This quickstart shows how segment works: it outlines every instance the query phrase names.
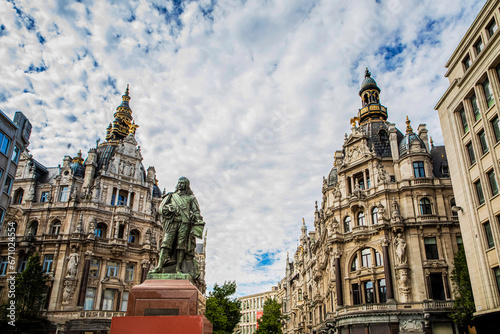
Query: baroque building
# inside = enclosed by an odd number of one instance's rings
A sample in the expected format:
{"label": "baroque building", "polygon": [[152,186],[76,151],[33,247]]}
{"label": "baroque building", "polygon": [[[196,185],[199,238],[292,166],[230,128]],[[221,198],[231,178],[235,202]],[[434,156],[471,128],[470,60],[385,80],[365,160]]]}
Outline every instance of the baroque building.
{"label": "baroque building", "polygon": [[425,124],[421,124],[415,133],[407,117],[405,133],[401,133],[388,119],[388,109],[380,103],[380,89],[367,69],[359,93],[362,106],[356,117],[351,119],[351,133],[346,135],[342,149],[335,152],[331,172],[323,180],[321,205],[316,204],[314,215],[314,229],[308,232],[304,221],[298,246],[292,260],[287,259],[285,276],[279,283],[283,312],[288,318],[284,326],[284,333],[340,333],[344,334],[373,333],[453,333],[453,324],[447,315],[453,306],[452,288],[450,279],[454,254],[458,249],[461,239],[457,214],[451,210],[455,203],[444,147],[430,144]]}
{"label": "baroque building", "polygon": [[240,321],[235,328],[234,333],[243,334],[253,334],[258,328],[257,322],[263,314],[263,309],[265,301],[269,299],[276,299],[279,291],[277,286],[273,286],[270,291],[263,292],[246,296],[241,297],[237,298],[241,301],[241,316]]}
{"label": "baroque building", "polygon": [[[135,138],[137,126],[133,120],[128,85],[122,101],[116,109],[113,122],[107,128],[105,141],[90,149],[85,160],[80,151],[75,157],[65,156],[60,166],[47,168],[37,161],[26,151],[21,155],[12,188],[12,200],[5,221],[16,225],[16,257],[17,271],[21,272],[25,267],[29,257],[36,252],[40,254],[44,271],[49,279],[47,297],[44,313],[51,322],[55,324],[59,333],[105,333],[109,331],[112,317],[125,315],[130,289],[145,280],[149,269],[156,264],[162,232],[158,210],[162,195],[158,186],[154,167],[143,168],[141,149]],[[197,255],[202,271],[201,278],[204,286],[205,243],[197,245]],[[4,268],[7,241],[3,229],[0,240],[1,268]],[[6,291],[5,269],[0,270],[0,286]],[[1,301],[7,301],[7,294],[2,292]]]}
{"label": "baroque building", "polygon": [[500,39],[498,29],[500,18],[500,1],[487,1],[446,64],[447,71],[445,75],[449,80],[449,87],[435,107],[439,115],[445,144],[450,155],[450,166],[458,213],[469,270],[476,310],[475,315],[475,322],[478,332],[492,333],[498,331],[496,322],[500,312],[500,242],[500,200],[498,184],[498,175],[500,175],[500,127],[499,123],[500,87]]}

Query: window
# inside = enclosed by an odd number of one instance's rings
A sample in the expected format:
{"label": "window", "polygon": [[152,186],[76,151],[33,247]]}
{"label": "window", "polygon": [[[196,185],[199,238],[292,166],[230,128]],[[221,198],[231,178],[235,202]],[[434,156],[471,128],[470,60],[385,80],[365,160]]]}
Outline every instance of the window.
{"label": "window", "polygon": [[486,154],[489,150],[487,143],[485,134],[484,130],[481,130],[478,134],[478,135],[480,142],[481,146],[482,154]]}
{"label": "window", "polygon": [[365,300],[367,304],[374,303],[374,289],[372,280],[364,283],[365,291]]}
{"label": "window", "polygon": [[383,259],[381,255],[378,251],[375,250],[375,256],[376,262],[376,266],[382,266],[383,264]]}
{"label": "window", "polygon": [[479,55],[484,48],[484,45],[481,38],[479,38],[479,39],[474,45],[474,47],[476,51],[476,55]]}
{"label": "window", "polygon": [[28,230],[26,234],[26,235],[31,236],[35,236],[37,233],[38,226],[38,222],[37,221],[33,221],[29,226]]}
{"label": "window", "polygon": [[483,83],[482,85],[484,90],[486,100],[488,104],[488,107],[491,107],[494,103],[494,98],[491,89],[490,84],[488,79],[486,79]]}
{"label": "window", "polygon": [[61,226],[60,220],[59,222],[58,220],[54,222],[51,227],[50,234],[56,235],[59,234]]}
{"label": "window", "polygon": [[53,254],[47,254],[49,255],[45,255],[44,259],[43,268],[43,272],[48,273],[50,272],[52,268],[53,258],[54,257]]}
{"label": "window", "polygon": [[123,294],[121,305],[121,309],[120,310],[124,312],[127,311],[128,301],[129,296],[129,292],[128,291],[124,291]]}
{"label": "window", "polygon": [[451,212],[452,216],[458,216],[458,212],[453,211],[453,207],[456,207],[456,202],[454,198],[453,197],[450,201],[450,207],[452,208]]}
{"label": "window", "polygon": [[125,281],[133,281],[134,277],[134,265],[132,264],[127,264],[126,269],[125,277]]}
{"label": "window", "polygon": [[432,214],[431,203],[429,199],[424,197],[420,201],[420,211],[421,215],[428,215]]}
{"label": "window", "polygon": [[7,194],[7,195],[10,194],[12,183],[12,179],[10,175],[9,174],[6,178],[3,190],[3,192]]}
{"label": "window", "polygon": [[104,294],[102,310],[113,310],[114,306],[115,296],[115,290],[111,289],[106,289],[104,292]]}
{"label": "window", "polygon": [[497,267],[493,269],[494,271],[495,279],[496,277],[497,287],[498,291],[500,292],[500,268],[498,267]]}
{"label": "window", "polygon": [[41,193],[40,201],[41,203],[48,202],[49,196],[49,191],[45,191]]}
{"label": "window", "polygon": [[69,194],[69,186],[61,186],[60,188],[59,201],[62,202],[66,202],[68,200]]}
{"label": "window", "polygon": [[470,130],[469,129],[466,117],[465,110],[462,108],[459,112],[460,118],[462,123],[462,127],[465,134],[466,133]]}
{"label": "window", "polygon": [[344,232],[347,233],[351,231],[351,220],[350,216],[347,216],[344,221]]}
{"label": "window", "polygon": [[18,270],[19,273],[25,270],[28,260],[28,255],[24,255],[20,257],[20,262]]}
{"label": "window", "polygon": [[138,243],[139,241],[139,232],[136,230],[132,230],[129,235],[128,242],[131,243]]}
{"label": "window", "polygon": [[375,206],[372,210],[372,224],[378,224],[378,208],[376,207]]}
{"label": "window", "polygon": [[483,226],[485,233],[488,246],[488,248],[491,248],[495,246],[490,224],[489,222],[485,222],[483,225]]}
{"label": "window", "polygon": [[359,286],[359,284],[352,284],[353,300],[353,305],[357,305],[361,304],[361,296]]}
{"label": "window", "polygon": [[477,99],[476,95],[474,93],[470,99],[473,111],[475,118],[476,121],[480,119],[481,117],[480,110],[478,106]]}
{"label": "window", "polygon": [[105,225],[101,223],[97,224],[95,231],[95,236],[101,238],[105,238],[106,236],[106,225]]}
{"label": "window", "polygon": [[487,173],[487,175],[489,180],[491,192],[492,192],[492,196],[494,196],[498,194],[498,187],[495,175],[494,170],[492,170]]}
{"label": "window", "polygon": [[116,262],[108,262],[107,269],[107,276],[112,277],[117,277],[118,275],[119,264]]}
{"label": "window", "polygon": [[8,257],[6,256],[2,256],[0,259],[0,276],[5,276],[7,272],[8,261]]}
{"label": "window", "polygon": [[499,123],[498,116],[496,116],[492,119],[491,123],[491,127],[492,126],[495,138],[495,142],[499,142],[500,140],[500,128]]}
{"label": "window", "polygon": [[480,205],[484,204],[485,200],[481,184],[480,180],[478,180],[478,181],[474,183],[476,189],[477,197],[478,195],[478,200]]}
{"label": "window", "polygon": [[426,254],[426,258],[429,260],[435,259],[439,259],[437,245],[436,238],[434,237],[426,237],[425,239],[424,237],[424,242]]}
{"label": "window", "polygon": [[6,137],[3,133],[0,132],[0,153],[1,151],[4,155],[8,155],[7,154],[10,144],[10,139]]}
{"label": "window", "polygon": [[437,300],[444,300],[446,299],[444,290],[443,277],[441,273],[431,273],[430,276],[432,299]]}
{"label": "window", "polygon": [[24,191],[22,188],[20,188],[16,190],[14,194],[13,204],[21,204],[23,199]]}
{"label": "window", "polygon": [[365,267],[371,267],[372,263],[371,258],[371,252],[369,248],[366,248],[361,251],[362,262],[362,266]]}
{"label": "window", "polygon": [[357,271],[358,269],[358,262],[357,258],[358,258],[357,254],[356,254],[353,259],[351,265],[351,272],[353,271]]}
{"label": "window", "polygon": [[96,288],[90,288],[92,287],[88,288],[87,288],[85,296],[84,309],[85,310],[93,310],[94,306],[94,302],[95,298]]}
{"label": "window", "polygon": [[[127,206],[128,192],[124,190],[119,190],[118,193],[118,200],[116,201],[116,205],[119,206]],[[115,205],[116,195],[115,193],[117,188],[114,188],[113,194],[112,196],[111,205]]]}
{"label": "window", "polygon": [[463,65],[466,72],[470,67],[472,63],[471,60],[471,59],[469,55],[467,55],[462,62]]}
{"label": "window", "polygon": [[473,147],[472,142],[470,142],[466,145],[469,156],[471,166],[472,165],[476,163],[476,160]]}
{"label": "window", "polygon": [[358,226],[364,226],[366,225],[365,220],[364,212],[360,212],[358,215]]}
{"label": "window", "polygon": [[20,155],[20,151],[21,151],[19,147],[17,146],[15,146],[13,151],[12,160],[11,158],[12,162],[14,162],[17,166],[19,159]]}
{"label": "window", "polygon": [[386,282],[385,279],[380,279],[379,281],[378,279],[379,297],[379,303],[385,303],[387,300],[386,286]]}
{"label": "window", "polygon": [[97,259],[91,259],[90,265],[89,276],[90,277],[98,277],[99,271],[100,261]]}
{"label": "window", "polygon": [[488,24],[487,29],[490,39],[493,36],[497,29],[497,26],[495,21],[494,19]]}
{"label": "window", "polygon": [[418,178],[425,177],[424,163],[421,161],[417,162],[413,162],[414,174],[415,178]]}

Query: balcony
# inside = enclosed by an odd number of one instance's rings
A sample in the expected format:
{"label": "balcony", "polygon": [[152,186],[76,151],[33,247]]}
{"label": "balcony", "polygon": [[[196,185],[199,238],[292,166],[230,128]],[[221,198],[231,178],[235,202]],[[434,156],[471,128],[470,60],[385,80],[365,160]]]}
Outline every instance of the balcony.
{"label": "balcony", "polygon": [[426,185],[433,184],[433,179],[431,178],[416,178],[411,180],[411,186],[422,185]]}

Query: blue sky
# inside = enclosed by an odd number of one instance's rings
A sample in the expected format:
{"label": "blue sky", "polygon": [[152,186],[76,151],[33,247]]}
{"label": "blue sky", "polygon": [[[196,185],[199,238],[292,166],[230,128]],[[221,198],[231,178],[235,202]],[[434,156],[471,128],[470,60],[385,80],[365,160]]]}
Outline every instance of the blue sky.
{"label": "blue sky", "polygon": [[284,274],[286,253],[295,251],[303,216],[311,228],[315,201],[321,201],[322,177],[327,175],[333,164],[333,153],[341,147],[345,133],[350,131],[349,119],[355,116],[360,106],[358,93],[365,67],[369,67],[381,90],[381,101],[388,109],[390,121],[402,129],[407,114],[415,126],[425,122],[436,145],[442,143],[439,121],[433,107],[447,87],[444,65],[484,3],[480,1],[445,0],[441,1],[279,1],[265,0],[229,1],[225,0],[175,1],[106,1],[0,0],[0,110],[11,116],[19,109],[28,116],[34,126],[29,149],[36,159],[48,166],[60,165],[64,156],[88,151],[105,132],[127,84],[130,84],[131,104],[146,168],[154,164],[162,188],[173,189],[179,176],[189,177],[208,227],[207,264],[207,282],[209,286],[229,280],[237,280],[239,296],[269,290]]}

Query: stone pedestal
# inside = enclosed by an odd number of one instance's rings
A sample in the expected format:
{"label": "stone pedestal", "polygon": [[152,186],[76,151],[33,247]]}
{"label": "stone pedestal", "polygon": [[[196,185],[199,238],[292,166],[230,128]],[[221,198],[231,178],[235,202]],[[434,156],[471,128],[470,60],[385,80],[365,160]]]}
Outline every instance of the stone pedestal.
{"label": "stone pedestal", "polygon": [[[168,334],[212,334],[214,326],[204,317],[206,301],[204,297],[194,285],[181,274],[158,274],[153,278],[164,278],[162,279],[148,279],[141,284],[133,287],[130,291],[126,316],[112,318],[111,334],[163,334],[168,327]],[[162,275],[170,275],[166,280]],[[150,273],[147,278],[151,278]]]}
{"label": "stone pedestal", "polygon": [[111,330],[111,334],[166,334],[212,334],[212,324],[203,316],[136,316],[134,317],[117,317],[112,319]]}
{"label": "stone pedestal", "polygon": [[126,316],[196,316],[194,315],[203,316],[205,312],[205,299],[199,290],[190,282],[184,279],[174,280],[148,279],[143,283],[133,287],[130,292]]}

